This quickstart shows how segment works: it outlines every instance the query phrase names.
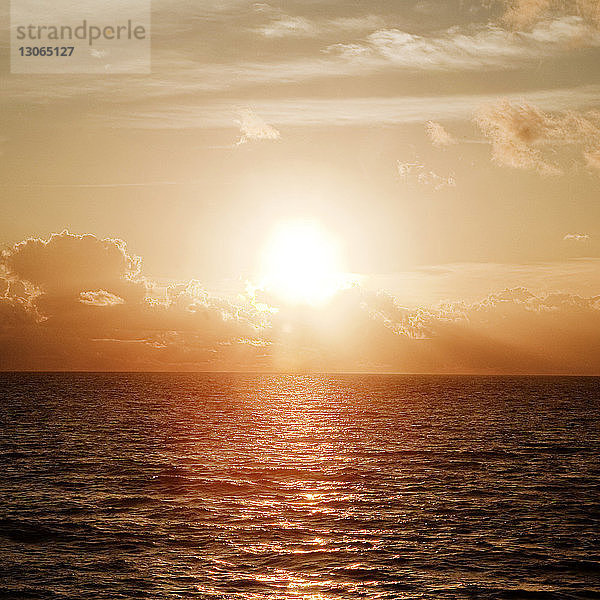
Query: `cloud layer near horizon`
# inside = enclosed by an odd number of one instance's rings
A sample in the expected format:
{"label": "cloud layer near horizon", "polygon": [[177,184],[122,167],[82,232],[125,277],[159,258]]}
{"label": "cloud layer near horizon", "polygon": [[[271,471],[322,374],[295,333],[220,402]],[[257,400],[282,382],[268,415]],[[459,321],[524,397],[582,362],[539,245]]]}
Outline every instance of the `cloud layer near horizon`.
{"label": "cloud layer near horizon", "polygon": [[328,305],[318,308],[283,306],[257,293],[228,298],[211,295],[195,280],[161,288],[143,275],[141,258],[131,254],[122,240],[62,232],[47,239],[29,238],[2,252],[0,278],[0,369],[165,370],[262,370],[285,369],[468,373],[600,373],[600,296],[588,298],[560,293],[537,296],[523,288],[504,290],[472,303],[453,302],[432,307],[402,308],[397,299],[384,292],[374,293],[357,286],[339,291]]}

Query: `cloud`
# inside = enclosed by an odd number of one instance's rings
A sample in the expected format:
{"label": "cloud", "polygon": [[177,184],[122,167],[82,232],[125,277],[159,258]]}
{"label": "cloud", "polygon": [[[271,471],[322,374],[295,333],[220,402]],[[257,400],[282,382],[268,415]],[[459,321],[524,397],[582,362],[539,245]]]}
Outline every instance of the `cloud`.
{"label": "cloud", "polygon": [[[498,103],[498,94],[452,94],[433,96],[378,96],[335,98],[302,97],[272,100],[260,99],[252,100],[253,112],[260,114],[267,122],[274,121],[281,125],[319,126],[324,125],[358,125],[375,124],[396,125],[402,123],[422,123],[430,119],[441,120],[469,120],[480,107]],[[156,109],[149,112],[139,111],[134,115],[129,111],[121,113],[114,111],[102,116],[96,123],[113,126],[170,129],[231,128],[232,113],[238,114],[241,103],[238,99],[207,104],[201,107],[187,104],[168,109]],[[600,91],[599,85],[582,86],[509,94],[505,98],[514,103],[525,102],[537,105],[543,110],[554,111],[583,108],[597,102]],[[295,80],[292,66],[288,78]],[[271,70],[269,80],[261,81],[267,84],[273,74]],[[310,74],[304,73],[299,76],[300,79]]]}
{"label": "cloud", "polygon": [[262,35],[269,38],[280,38],[293,36],[306,37],[304,36],[312,37],[318,35],[319,31],[318,27],[312,22],[306,18],[283,15],[256,30]]}
{"label": "cloud", "polygon": [[254,5],[255,12],[269,16],[268,22],[254,29],[258,34],[268,38],[277,39],[291,37],[316,37],[373,29],[384,25],[380,16],[369,15],[354,17],[320,18],[316,17],[308,18],[303,16],[291,15],[266,3],[258,3]]}
{"label": "cloud", "polygon": [[105,290],[80,292],[79,297],[79,302],[92,306],[113,306],[125,303],[124,299]]}
{"label": "cloud", "polygon": [[[417,29],[409,28],[407,11],[401,27],[397,27],[400,15],[391,11],[382,23],[369,16],[326,18],[334,10],[301,9],[311,17],[295,16],[308,22],[286,21],[280,12],[248,15],[248,3],[227,3],[228,9],[190,4],[181,7],[187,18],[174,22],[172,12],[163,7],[153,62],[156,78],[131,78],[126,89],[111,78],[85,78],[76,82],[66,77],[37,81],[35,86],[25,79],[9,78],[5,79],[6,118],[20,110],[19,105],[53,107],[59,117],[66,112],[60,107],[71,106],[84,120],[136,127],[209,127],[215,122],[231,124],[231,113],[217,112],[219,93],[223,104],[244,105],[251,99],[290,98],[294,91],[320,97],[328,86],[316,94],[313,85],[294,89],[289,84],[339,78],[342,86],[355,92],[383,89],[370,84],[387,75],[392,78],[384,93],[397,92],[401,102],[403,92],[417,96],[432,89],[427,80],[410,79],[404,87],[399,71],[443,70],[450,71],[498,69],[515,70],[536,67],[540,61],[555,57],[560,61],[556,66],[564,76],[563,80],[575,81],[574,60],[582,68],[588,68],[589,59],[571,52],[573,45],[598,47],[600,35],[583,18],[573,15],[539,22],[532,31],[515,32],[499,26],[478,23],[440,29],[442,21],[447,24],[448,8],[442,7],[443,17]],[[293,42],[283,53],[280,38],[273,38],[273,44],[243,29],[245,22],[255,26],[268,26],[271,21],[283,20],[285,32],[310,31],[324,28],[334,33],[321,34],[301,44]],[[553,66],[542,62],[541,73],[530,79],[520,74],[505,82],[506,88],[531,90],[536,85],[550,87],[558,82],[544,83],[540,77]],[[206,54],[191,51],[199,35],[214,52]],[[84,99],[91,96],[98,99],[91,108]],[[257,105],[256,111],[269,122],[269,118]],[[460,80],[459,91],[469,84],[466,80]],[[332,105],[344,95],[333,94]],[[431,113],[427,118],[439,119],[444,116]],[[443,88],[448,91],[449,82],[444,79]],[[295,118],[303,122],[302,113]]]}
{"label": "cloud", "polygon": [[567,47],[575,45],[595,47],[600,46],[600,34],[579,16],[566,16],[554,20],[537,23],[530,32],[512,32],[493,24],[452,27],[436,35],[423,36],[396,29],[382,29],[369,34],[363,42],[340,43],[329,46],[327,52],[353,62],[364,67],[385,64],[413,69],[440,70],[468,70],[486,67],[513,69],[519,62],[539,59],[562,53]]}
{"label": "cloud", "polygon": [[442,125],[436,122],[430,120],[426,122],[427,134],[435,147],[446,147],[457,143],[453,136],[450,135]]}
{"label": "cloud", "polygon": [[595,166],[593,158],[599,150],[600,128],[600,112],[596,111],[581,112],[569,111],[550,114],[526,102],[512,103],[506,99],[480,108],[474,120],[487,138],[491,141],[493,158],[498,164],[515,168],[536,170],[545,175],[556,175],[562,173],[563,169],[555,158],[549,157],[559,149],[567,145],[574,145],[582,148],[582,155],[591,167]]}
{"label": "cloud", "polygon": [[498,164],[515,168],[528,169],[536,169],[544,174],[559,174],[561,169],[543,159],[541,149],[536,145],[541,141],[546,139],[553,131],[546,116],[536,108],[528,104],[514,105],[504,101],[496,105],[487,106],[480,109],[476,117],[476,122],[486,137],[491,140],[492,146],[493,158]]}
{"label": "cloud", "polygon": [[2,253],[0,285],[0,368],[95,369],[181,368],[184,364],[197,366],[220,361],[225,356],[239,355],[250,361],[249,354],[258,353],[261,346],[249,344],[253,340],[261,341],[260,333],[264,320],[262,312],[247,299],[235,303],[208,294],[194,281],[162,288],[141,274],[141,258],[129,252],[123,240],[99,237],[89,234],[79,235],[63,231],[46,239],[30,238],[15,244]]}
{"label": "cloud", "polygon": [[402,307],[398,300],[386,293],[370,293],[356,287],[339,293],[330,306],[311,314],[305,312],[299,318],[282,309],[274,318],[272,333],[275,345],[271,349],[275,363],[285,368],[382,370],[416,372],[477,373],[594,373],[600,372],[600,296],[588,298],[569,294],[557,293],[538,296],[523,288],[507,289],[472,303],[458,302],[444,303],[434,307],[421,306],[410,310]]}
{"label": "cloud", "polygon": [[[271,370],[275,369],[384,370],[419,372],[525,373],[529,372],[600,373],[600,296],[554,293],[536,294],[525,288],[505,289],[473,302],[450,302],[406,308],[396,296],[355,286],[339,291],[330,303],[321,307],[265,306],[252,295],[240,294],[234,298],[211,294],[196,280],[161,287],[141,273],[141,259],[130,253],[122,240],[63,232],[46,239],[30,238],[12,246],[3,254],[0,281],[0,369],[177,370],[220,369]],[[134,294],[128,285],[138,285]]]}
{"label": "cloud", "polygon": [[[473,303],[497,289],[527,287],[534,295],[543,296],[558,290],[581,296],[594,296],[600,289],[600,258],[580,258],[520,264],[485,262],[466,262],[424,266],[402,272],[364,276],[360,278],[360,285],[372,293],[382,289],[387,290],[404,305],[412,309],[422,306],[430,306],[451,300],[461,299],[466,302]],[[557,246],[557,253],[562,254],[572,246],[581,246],[566,242],[564,247]],[[593,244],[596,240],[590,235],[590,241],[584,245]],[[591,246],[588,251],[593,252],[595,247]]]}
{"label": "cloud", "polygon": [[53,234],[46,240],[39,238],[29,238],[16,244],[1,252],[0,263],[6,271],[11,279],[23,282],[35,289],[47,299],[61,298],[76,302],[81,291],[100,289],[130,301],[137,301],[145,295],[145,284],[141,274],[141,258],[128,253],[126,245],[122,240],[109,238],[101,239],[91,234],[79,235],[65,231]]}
{"label": "cloud", "polygon": [[417,162],[412,163],[397,161],[397,165],[398,173],[403,182],[428,186],[432,186],[437,192],[448,187],[456,187],[456,182],[453,175],[445,176],[441,176],[430,170],[424,165]]}
{"label": "cloud", "polygon": [[12,329],[18,329],[22,331],[27,328],[38,324],[43,320],[27,300],[9,295],[4,295],[0,297],[0,332],[5,332]]}
{"label": "cloud", "polygon": [[575,15],[583,21],[595,27],[600,27],[600,5],[597,0],[505,0],[506,10],[503,18],[506,23],[517,29],[528,28],[542,20],[561,15]]}
{"label": "cloud", "polygon": [[[334,77],[353,78],[385,73],[396,76],[399,70],[416,71],[426,70],[470,71],[490,68],[512,70],[538,64],[540,60],[568,55],[574,45],[600,47],[600,33],[575,15],[538,23],[531,32],[514,32],[493,24],[474,24],[457,26],[424,34],[384,27],[366,17],[357,18],[370,33],[335,35],[332,40],[317,37],[299,51],[282,53],[277,44],[264,54],[223,51],[222,61],[203,62],[189,53],[190,42],[181,37],[181,46],[162,48],[154,57],[153,70],[161,76],[153,78],[133,78],[125,90],[109,78],[92,79],[77,83],[61,77],[59,86],[41,80],[35,87],[20,79],[6,81],[7,99],[16,98],[19,103],[46,105],[82,101],[91,94],[99,99],[98,109],[89,115],[104,121],[119,116],[120,120],[138,126],[163,127],[179,119],[179,114],[193,111],[195,120],[190,120],[189,127],[197,127],[214,118],[208,94],[224,93],[226,98],[235,98],[235,104],[247,106],[251,86],[285,86],[291,82],[322,80]],[[348,27],[358,22],[352,18],[330,20],[335,24]],[[204,95],[204,102],[189,102],[195,93]],[[222,34],[221,44],[231,43],[232,38]],[[120,103],[115,106],[114,95],[118,90]],[[111,98],[111,111],[102,109]],[[16,99],[8,108],[18,110]],[[219,117],[231,121],[231,113]],[[230,30],[218,21],[224,32]],[[258,91],[257,98],[265,96]]]}
{"label": "cloud", "polygon": [[241,136],[237,142],[237,145],[241,145],[250,141],[265,140],[279,140],[281,137],[279,131],[267,123],[250,109],[245,109],[239,112],[239,119],[238,123],[241,131]]}
{"label": "cloud", "polygon": [[518,372],[589,372],[600,370],[600,340],[596,337],[600,331],[600,297],[585,298],[577,295],[558,293],[537,296],[522,287],[491,294],[481,301],[470,304],[450,303],[433,310],[421,310],[415,325],[431,343],[448,369],[483,370]]}
{"label": "cloud", "polygon": [[591,237],[587,234],[566,234],[563,238],[564,241],[574,241],[579,242],[588,241]]}
{"label": "cloud", "polygon": [[506,11],[503,18],[505,22],[514,27],[520,29],[530,26],[538,21],[544,12],[548,11],[552,0],[506,0]]}

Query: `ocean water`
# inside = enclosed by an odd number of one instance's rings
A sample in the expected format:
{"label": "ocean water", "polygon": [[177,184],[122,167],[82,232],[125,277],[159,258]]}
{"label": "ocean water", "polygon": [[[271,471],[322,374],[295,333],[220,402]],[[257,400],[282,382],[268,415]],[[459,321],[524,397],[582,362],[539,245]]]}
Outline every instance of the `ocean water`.
{"label": "ocean water", "polygon": [[133,599],[297,599],[508,598],[600,598],[600,378],[535,378],[324,375],[145,374],[0,374],[0,598]]}

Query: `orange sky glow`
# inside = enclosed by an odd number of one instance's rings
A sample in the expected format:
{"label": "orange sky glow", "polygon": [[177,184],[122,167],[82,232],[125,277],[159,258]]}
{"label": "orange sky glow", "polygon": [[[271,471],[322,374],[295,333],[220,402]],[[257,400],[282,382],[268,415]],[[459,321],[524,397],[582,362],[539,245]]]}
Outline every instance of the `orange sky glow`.
{"label": "orange sky glow", "polygon": [[[600,374],[600,14],[597,1],[571,0],[552,2],[456,0],[340,2],[167,2],[153,2],[151,74],[10,74],[8,47],[9,14],[0,13],[1,51],[0,171],[3,217],[0,223],[0,370],[235,371],[334,371],[497,374],[514,373]],[[99,49],[93,60],[109,60]]]}

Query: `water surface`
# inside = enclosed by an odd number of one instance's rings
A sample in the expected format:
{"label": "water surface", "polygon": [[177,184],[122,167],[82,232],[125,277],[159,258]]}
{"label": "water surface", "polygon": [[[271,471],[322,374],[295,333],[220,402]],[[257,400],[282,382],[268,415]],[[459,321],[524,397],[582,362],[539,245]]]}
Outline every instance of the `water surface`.
{"label": "water surface", "polygon": [[325,376],[194,374],[0,374],[0,598],[49,598],[98,599],[135,598],[269,599],[534,598],[600,598],[600,378],[532,378],[389,376]]}

